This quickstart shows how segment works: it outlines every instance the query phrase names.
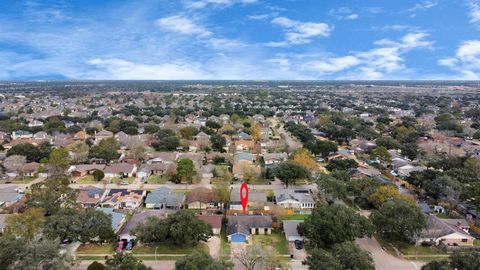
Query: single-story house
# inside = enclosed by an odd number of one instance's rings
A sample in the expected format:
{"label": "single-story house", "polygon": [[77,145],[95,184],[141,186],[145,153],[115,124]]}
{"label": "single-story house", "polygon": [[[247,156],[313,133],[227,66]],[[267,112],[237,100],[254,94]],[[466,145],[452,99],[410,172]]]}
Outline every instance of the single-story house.
{"label": "single-story house", "polygon": [[184,193],[178,192],[172,192],[169,188],[165,187],[161,187],[147,194],[145,201],[145,207],[149,209],[160,209],[164,208],[169,209],[180,209],[183,205],[185,197]]}
{"label": "single-story house", "polygon": [[126,219],[126,215],[122,213],[116,212],[111,208],[96,208],[97,211],[100,211],[106,214],[111,216],[112,221],[111,226],[112,230],[116,233],[118,232],[125,221]]}
{"label": "single-story house", "polygon": [[21,200],[24,196],[23,192],[20,192],[17,188],[13,187],[6,187],[8,188],[4,188],[0,189],[0,207],[8,207],[16,203]]}
{"label": "single-story house", "polygon": [[272,226],[272,220],[271,216],[261,215],[248,215],[246,216],[227,216],[227,230],[226,234],[229,242],[239,242],[244,243],[249,241],[250,235],[255,234],[271,234]]}
{"label": "single-story house", "polygon": [[176,168],[176,165],[171,163],[153,163],[149,164],[145,164],[141,165],[137,172],[137,177],[142,181],[144,181],[149,177],[153,175],[164,176],[168,173],[171,172],[175,172]]}
{"label": "single-story house", "polygon": [[141,212],[137,213],[134,213],[131,218],[127,221],[120,231],[119,235],[129,235],[131,231],[141,223],[143,223],[148,217],[153,216],[163,219],[167,216],[166,212],[162,210],[149,210]]}
{"label": "single-story house", "polygon": [[449,246],[473,246],[475,238],[471,236],[468,232],[468,225],[465,220],[457,220],[441,219],[433,215],[428,215],[428,223],[427,228],[420,234],[420,238],[417,240],[417,244],[420,244],[424,242],[429,242],[433,243],[437,245],[441,244]]}
{"label": "single-story house", "polygon": [[303,189],[296,189],[288,188],[286,189],[275,190],[275,197],[276,203],[284,208],[303,209],[313,209],[315,206],[315,202],[310,194],[309,190]]}
{"label": "single-story house", "polygon": [[104,171],[106,166],[103,164],[80,164],[78,165],[74,165],[70,167],[68,171],[69,171],[71,176],[76,178],[84,176],[88,174],[92,174],[93,172],[97,170]]}
{"label": "single-story house", "polygon": [[[269,210],[269,207],[267,205],[267,198],[266,193],[262,192],[253,191],[249,191],[247,209],[254,210],[252,209],[263,210]],[[235,188],[231,190],[230,199],[230,210],[243,210],[240,198],[240,190],[239,188]]]}
{"label": "single-story house", "polygon": [[136,172],[137,168],[135,165],[127,163],[117,163],[110,165],[106,166],[104,171],[105,173],[105,177],[111,178],[118,177],[130,177],[134,176],[135,172]]}
{"label": "single-story house", "polygon": [[22,169],[24,176],[30,177],[34,177],[37,172],[38,168],[39,168],[40,164],[36,162],[31,162],[26,164],[25,164]]}
{"label": "single-story house", "polygon": [[425,170],[425,168],[417,166],[414,166],[409,164],[398,168],[398,175],[402,177],[407,177],[413,172],[417,171],[421,171]]}
{"label": "single-story house", "polygon": [[222,225],[222,215],[197,215],[197,218],[202,221],[211,226],[214,234],[220,234]]}
{"label": "single-story house", "polygon": [[84,207],[96,207],[102,200],[105,194],[106,190],[92,186],[88,186],[82,188],[78,190],[76,201],[77,204],[81,204]]}
{"label": "single-story house", "polygon": [[280,153],[267,153],[263,154],[263,158],[265,166],[268,167],[272,167],[285,161],[288,159],[288,155],[286,152],[282,152]]}
{"label": "single-story house", "polygon": [[204,187],[199,187],[192,190],[188,193],[186,201],[186,205],[188,206],[188,209],[216,209],[221,207],[221,205],[215,201],[215,196],[212,190]]}
{"label": "single-story house", "polygon": [[108,191],[106,196],[105,194],[102,204],[101,202],[102,207],[119,209],[133,209],[138,207],[142,204],[143,198],[147,192],[143,190],[138,190],[116,189],[112,189]]}
{"label": "single-story house", "polygon": [[304,239],[304,237],[300,236],[297,230],[298,225],[304,222],[300,220],[288,220],[284,221],[283,222],[283,228],[286,239],[290,242],[293,242],[297,240],[303,241]]}

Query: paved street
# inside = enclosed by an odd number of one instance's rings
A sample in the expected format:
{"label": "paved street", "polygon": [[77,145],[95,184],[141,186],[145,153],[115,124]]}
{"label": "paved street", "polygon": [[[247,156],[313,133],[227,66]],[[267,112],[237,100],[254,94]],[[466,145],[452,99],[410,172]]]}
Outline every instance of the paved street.
{"label": "paved street", "polygon": [[[175,267],[175,261],[144,261],[144,264],[151,267],[155,270],[173,270]],[[72,268],[72,270],[86,270],[87,268],[93,261],[81,261],[78,265]]]}
{"label": "paved street", "polygon": [[356,240],[357,244],[363,249],[371,253],[371,255],[375,263],[376,270],[419,270],[423,266],[423,262],[405,260],[393,256],[384,251],[378,242],[375,238],[364,238]]}

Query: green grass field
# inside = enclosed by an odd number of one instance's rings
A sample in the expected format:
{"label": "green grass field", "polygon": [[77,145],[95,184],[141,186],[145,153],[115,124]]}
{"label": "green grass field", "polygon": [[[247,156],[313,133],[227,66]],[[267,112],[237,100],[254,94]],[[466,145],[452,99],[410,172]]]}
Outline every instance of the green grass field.
{"label": "green grass field", "polygon": [[289,251],[288,242],[282,232],[274,230],[271,235],[253,235],[252,237],[253,243],[257,243],[262,245],[265,246],[270,246],[274,247],[277,252],[281,255],[285,254],[289,254]]}
{"label": "green grass field", "polygon": [[132,254],[155,254],[155,249],[157,254],[189,254],[193,251],[196,250],[200,250],[208,253],[210,251],[209,250],[208,246],[204,243],[199,243],[197,246],[193,247],[181,247],[170,244],[168,244],[148,245],[136,246],[133,250]]}
{"label": "green grass field", "polygon": [[88,244],[80,245],[76,252],[76,254],[110,254],[114,252],[114,243],[110,243],[110,244],[103,245],[93,244]]}
{"label": "green grass field", "polygon": [[291,215],[283,215],[279,217],[279,220],[283,221],[284,220],[303,220],[308,219],[306,218],[310,216],[310,214],[295,214]]}
{"label": "green grass field", "polygon": [[147,179],[147,183],[150,184],[165,184],[167,181],[168,180],[164,177],[156,175],[157,176],[151,176],[148,178]]}

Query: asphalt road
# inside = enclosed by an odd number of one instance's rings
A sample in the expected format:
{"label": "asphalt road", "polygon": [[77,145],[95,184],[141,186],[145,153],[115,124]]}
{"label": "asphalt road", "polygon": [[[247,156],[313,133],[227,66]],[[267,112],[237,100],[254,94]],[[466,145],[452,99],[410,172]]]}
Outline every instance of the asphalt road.
{"label": "asphalt road", "polygon": [[376,270],[419,270],[423,266],[424,262],[412,261],[398,258],[391,255],[384,251],[376,239],[372,238],[363,238],[356,240],[357,244],[363,249],[370,252],[375,264]]}

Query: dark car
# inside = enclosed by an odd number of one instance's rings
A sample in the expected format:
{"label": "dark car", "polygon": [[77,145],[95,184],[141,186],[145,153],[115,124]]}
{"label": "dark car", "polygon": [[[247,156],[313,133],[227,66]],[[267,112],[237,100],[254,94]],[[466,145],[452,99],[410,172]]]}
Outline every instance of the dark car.
{"label": "dark car", "polygon": [[303,247],[303,242],[299,240],[295,240],[294,243],[295,247],[297,250],[301,250]]}
{"label": "dark car", "polygon": [[133,249],[134,245],[134,240],[132,239],[130,239],[127,244],[125,250],[129,251]]}

